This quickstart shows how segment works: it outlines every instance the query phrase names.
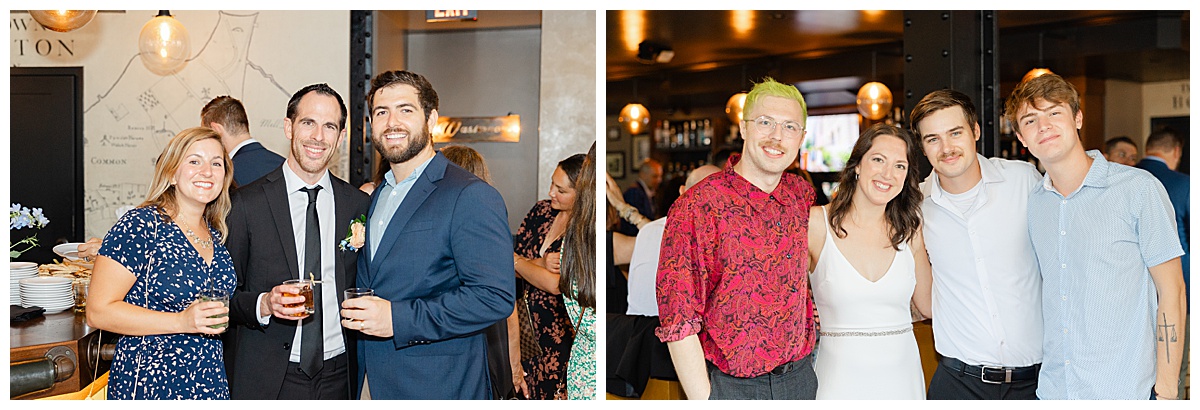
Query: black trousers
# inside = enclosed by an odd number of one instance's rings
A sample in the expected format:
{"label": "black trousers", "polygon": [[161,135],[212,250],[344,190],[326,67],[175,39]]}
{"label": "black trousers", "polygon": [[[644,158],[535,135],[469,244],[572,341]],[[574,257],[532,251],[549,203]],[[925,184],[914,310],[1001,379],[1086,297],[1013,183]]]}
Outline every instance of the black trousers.
{"label": "black trousers", "polygon": [[709,374],[710,386],[710,400],[815,400],[818,383],[813,366],[812,354],[779,368],[787,367],[787,371],[774,371],[760,376],[749,378],[741,378],[725,374],[710,362],[706,362]]}
{"label": "black trousers", "polygon": [[344,353],[324,361],[324,367],[311,378],[300,369],[299,363],[289,362],[278,399],[285,400],[349,400],[348,371],[348,355]]}
{"label": "black trousers", "polygon": [[939,363],[928,389],[926,397],[930,400],[1036,400],[1037,378],[1009,383],[996,384],[986,383],[976,376],[972,376],[950,369]]}

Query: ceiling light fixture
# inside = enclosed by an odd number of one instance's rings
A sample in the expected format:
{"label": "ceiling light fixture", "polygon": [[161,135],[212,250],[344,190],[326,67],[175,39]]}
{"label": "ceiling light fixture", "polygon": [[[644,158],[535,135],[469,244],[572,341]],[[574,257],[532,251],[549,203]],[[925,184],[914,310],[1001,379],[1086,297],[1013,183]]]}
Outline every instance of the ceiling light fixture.
{"label": "ceiling light fixture", "polygon": [[641,104],[637,102],[637,79],[634,79],[634,101],[626,105],[621,111],[618,118],[619,122],[630,135],[638,135],[646,132],[649,127],[650,121],[650,115],[648,109]]}
{"label": "ceiling light fixture", "polygon": [[[856,101],[857,109],[862,116],[871,120],[879,120],[883,118],[890,112],[892,104],[892,94],[886,85],[876,81],[865,83],[857,93]],[[876,52],[872,51],[872,79],[876,79]]]}
{"label": "ceiling light fixture", "polygon": [[97,15],[97,10],[28,10],[31,17],[46,29],[58,32],[69,32],[81,28],[90,22]]}
{"label": "ceiling light fixture", "polygon": [[185,27],[166,10],[160,10],[158,15],[145,24],[141,30],[138,42],[140,56],[146,68],[157,74],[165,76],[176,73],[185,66],[190,53],[190,40]]}
{"label": "ceiling light fixture", "polygon": [[1039,32],[1038,53],[1038,65],[1025,74],[1020,82],[1024,82],[1042,75],[1054,73],[1046,67],[1043,60],[1043,54],[1044,32]]}
{"label": "ceiling light fixture", "polygon": [[638,52],[636,56],[639,62],[646,64],[663,64],[668,63],[673,59],[674,51],[670,47],[648,41],[642,41],[638,46]]}

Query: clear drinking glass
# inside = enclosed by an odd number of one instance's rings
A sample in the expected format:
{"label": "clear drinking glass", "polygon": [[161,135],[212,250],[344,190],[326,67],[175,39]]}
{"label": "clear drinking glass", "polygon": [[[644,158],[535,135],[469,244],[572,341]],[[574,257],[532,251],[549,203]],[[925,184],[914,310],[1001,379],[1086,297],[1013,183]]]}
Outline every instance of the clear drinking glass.
{"label": "clear drinking glass", "polygon": [[[229,294],[227,291],[219,289],[209,289],[200,292],[197,298],[198,302],[207,302],[214,301],[221,302],[227,309],[229,305]],[[208,327],[215,329],[222,329],[228,327],[228,322],[215,325],[209,325]],[[208,317],[213,318],[227,317],[229,313],[224,313]]]}
{"label": "clear drinking glass", "polygon": [[[303,305],[306,310],[302,313],[293,314],[292,317],[301,317],[306,315],[310,315],[315,313],[314,299],[313,294],[314,285],[312,281],[308,279],[292,279],[282,283],[286,285],[296,285],[300,287],[300,294],[295,294],[284,292],[284,296],[289,297],[301,296],[304,297]],[[291,308],[298,307],[302,304],[298,303],[284,306]]]}

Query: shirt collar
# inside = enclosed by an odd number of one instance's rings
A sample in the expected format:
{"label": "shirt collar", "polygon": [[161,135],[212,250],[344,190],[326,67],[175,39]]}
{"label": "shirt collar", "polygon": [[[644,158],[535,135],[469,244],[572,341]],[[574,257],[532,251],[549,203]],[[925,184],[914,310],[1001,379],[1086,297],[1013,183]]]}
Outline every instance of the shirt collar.
{"label": "shirt collar", "polygon": [[1143,158],[1143,160],[1152,160],[1156,161],[1165,165],[1167,164],[1165,160],[1165,159],[1155,156],[1151,155],[1148,155]]}
{"label": "shirt collar", "polygon": [[[1091,157],[1093,161],[1080,187],[1074,191],[1078,192],[1085,186],[1103,188],[1109,186],[1108,176],[1112,169],[1111,163],[1107,161],[1099,150],[1089,150],[1085,152],[1087,156]],[[1048,172],[1043,176],[1042,189],[1063,195],[1054,189],[1050,173]]]}
{"label": "shirt collar", "polygon": [[[996,166],[988,159],[977,153],[976,156],[977,163],[981,171],[981,180],[976,184],[976,188],[980,184],[1004,182],[1004,178]],[[930,173],[928,180],[930,184],[929,196],[938,199],[947,194],[940,185],[940,176],[935,171]],[[975,188],[971,187],[968,191]]]}
{"label": "shirt collar", "polygon": [[741,154],[733,153],[729,158],[722,175],[724,176],[727,182],[736,192],[744,194],[746,198],[755,203],[773,198],[782,205],[789,206],[799,202],[797,182],[800,176],[784,171],[779,183],[773,192],[765,192],[739,174],[734,171],[734,165],[740,162]]}
{"label": "shirt collar", "polygon": [[645,182],[639,178],[637,182],[643,189],[647,194],[647,196],[652,197],[653,197],[655,193],[653,188],[651,187]]}
{"label": "shirt collar", "polygon": [[[286,163],[282,167],[286,187],[286,191],[289,195],[298,191],[303,188],[310,188],[312,187],[302,180]],[[323,191],[332,192],[331,187],[330,173],[326,171],[314,186],[321,186]]]}
{"label": "shirt collar", "polygon": [[252,143],[258,143],[258,141],[253,138],[248,139],[243,141],[234,147],[229,153],[229,157],[231,158],[242,148]]}
{"label": "shirt collar", "polygon": [[431,162],[434,157],[431,157],[418,166],[405,180],[397,182],[392,169],[386,172],[383,180],[386,185],[395,186],[401,183],[408,182],[414,180],[423,173],[423,172]]}

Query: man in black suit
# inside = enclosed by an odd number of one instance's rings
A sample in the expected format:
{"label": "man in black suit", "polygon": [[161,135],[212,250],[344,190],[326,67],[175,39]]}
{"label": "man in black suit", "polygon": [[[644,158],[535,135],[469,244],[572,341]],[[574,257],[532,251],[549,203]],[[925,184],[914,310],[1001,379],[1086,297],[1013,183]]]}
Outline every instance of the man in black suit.
{"label": "man in black suit", "polygon": [[[355,335],[340,327],[340,305],[344,289],[354,286],[361,238],[343,241],[369,206],[369,196],[327,171],[339,141],[344,138],[347,109],[341,97],[326,84],[314,84],[297,91],[289,102],[284,130],[292,145],[285,164],[233,193],[232,208],[227,220],[230,226],[227,244],[239,282],[229,305],[232,327],[226,348],[226,366],[229,372],[231,396],[235,399],[347,399],[355,396],[350,387],[356,385]],[[286,307],[305,298],[284,296],[299,293],[295,285],[281,285],[289,279],[307,278],[311,275],[321,282],[312,289],[317,303],[314,315],[304,315],[304,307]]]}
{"label": "man in black suit", "polygon": [[[661,183],[663,178],[663,168],[660,162],[652,158],[648,158],[643,161],[639,170],[639,178],[624,193],[624,199],[628,205],[632,205],[645,217],[650,220],[658,219],[658,213],[655,207],[655,191]],[[619,231],[627,235],[636,236],[638,229],[622,219]]]}
{"label": "man in black suit", "polygon": [[220,136],[221,142],[233,163],[235,187],[242,187],[279,168],[284,162],[284,158],[264,147],[250,135],[247,115],[243,105],[240,101],[230,96],[219,96],[210,101],[201,111],[201,125],[214,129]]}

